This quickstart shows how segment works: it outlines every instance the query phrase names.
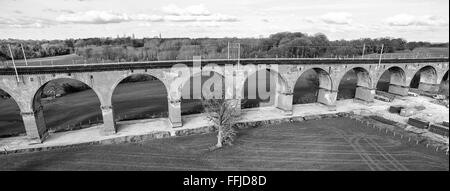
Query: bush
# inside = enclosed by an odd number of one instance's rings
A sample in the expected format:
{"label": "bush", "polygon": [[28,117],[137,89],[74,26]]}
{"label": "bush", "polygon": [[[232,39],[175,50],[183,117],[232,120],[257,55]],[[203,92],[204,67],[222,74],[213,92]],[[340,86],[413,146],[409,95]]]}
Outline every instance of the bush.
{"label": "bush", "polygon": [[76,86],[66,83],[62,85],[63,89],[66,94],[70,93],[74,93],[82,91],[89,89],[90,89],[90,87],[84,84],[78,85],[80,86]]}
{"label": "bush", "polygon": [[1,90],[0,91],[0,98],[5,99],[9,99],[11,96],[5,92]]}

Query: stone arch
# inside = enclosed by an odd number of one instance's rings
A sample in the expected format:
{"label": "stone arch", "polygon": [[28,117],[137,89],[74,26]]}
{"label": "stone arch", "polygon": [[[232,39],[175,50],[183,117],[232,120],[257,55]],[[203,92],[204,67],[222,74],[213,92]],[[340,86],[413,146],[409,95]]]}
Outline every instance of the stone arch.
{"label": "stone arch", "polygon": [[[98,110],[99,116],[85,116],[82,118],[88,118],[87,121],[83,121],[80,123],[73,123],[69,120],[63,120],[68,124],[59,125],[60,129],[59,130],[65,129],[65,127],[70,128],[77,128],[86,127],[94,123],[102,123],[103,119],[101,116],[101,109],[100,107],[102,102],[101,97],[97,90],[90,85],[90,84],[76,78],[66,77],[57,77],[59,78],[54,78],[43,81],[43,82],[35,92],[31,101],[31,107],[33,111],[30,115],[34,115],[36,122],[37,129],[42,133],[38,134],[46,134],[49,129],[47,126],[46,120],[44,114],[44,109],[42,103],[42,96],[44,92],[44,87],[51,82],[58,80],[65,80],[63,79],[70,80],[80,82],[88,87],[94,94],[98,103],[98,108],[93,110]],[[86,113],[86,109],[78,112],[83,113],[89,114],[91,113]],[[59,109],[58,112],[62,112]],[[72,115],[67,117],[73,117]],[[83,124],[83,122],[86,123],[87,124]],[[83,102],[86,100],[82,100]]]}
{"label": "stone arch", "polygon": [[372,76],[369,71],[366,68],[362,67],[353,67],[346,70],[346,71],[339,79],[338,81],[340,84],[346,72],[347,73],[352,70],[356,73],[357,79],[357,85],[360,86],[369,88],[373,88],[373,81]]}
{"label": "stone arch", "polygon": [[373,84],[376,84],[376,90],[381,91],[388,92],[396,95],[405,96],[408,94],[409,87],[407,84],[406,73],[404,69],[400,67],[396,66],[391,66],[385,70],[378,76],[377,81]]}
{"label": "stone arch", "polygon": [[354,67],[349,69],[342,75],[338,81],[339,82],[338,91],[338,98],[347,99],[353,99],[353,98],[369,102],[372,102],[374,94],[371,75],[368,70],[362,67]]}
{"label": "stone arch", "polygon": [[16,96],[18,95],[14,94],[14,91],[7,86],[2,86],[0,83],[0,90],[1,90],[6,93],[12,98],[10,99],[13,99],[16,104],[20,106],[18,101],[15,99],[17,99]]}
{"label": "stone arch", "polygon": [[400,67],[396,66],[391,66],[383,71],[378,77],[376,82],[373,84],[377,84],[379,83],[382,76],[386,74],[389,74],[389,78],[391,84],[392,83],[399,85],[407,85],[406,82],[406,73],[404,69]]}
{"label": "stone arch", "polygon": [[439,85],[439,93],[444,95],[449,96],[449,72],[447,69],[447,71],[443,76]]}
{"label": "stone arch", "polygon": [[438,73],[436,69],[432,66],[429,65],[422,67],[417,71],[415,72],[414,76],[411,80],[410,85],[409,83],[410,88],[416,88],[423,91],[432,92],[437,92],[439,88],[438,79]]}
{"label": "stone arch", "polygon": [[[310,103],[317,102],[322,103],[326,105],[334,105],[336,98],[337,93],[335,90],[336,87],[333,86],[333,79],[327,71],[322,68],[317,67],[313,67],[303,71],[296,80],[294,88],[294,99],[295,103]],[[305,80],[310,80],[309,84],[304,84],[309,86],[305,89],[311,89],[311,88],[315,89],[315,92],[310,92],[311,96],[307,96],[307,100],[305,97],[300,91],[302,91],[301,84]],[[304,75],[314,75],[314,78],[309,77]]]}
{"label": "stone arch", "polygon": [[247,102],[245,98],[246,86],[247,84],[247,90],[252,90],[247,92],[248,96],[250,96],[250,99],[258,100],[256,105],[253,106],[260,106],[259,100],[261,101],[258,88],[261,85],[258,83],[261,73],[263,73],[266,75],[262,78],[267,81],[263,83],[266,85],[264,93],[265,92],[267,93],[267,85],[269,85],[269,90],[268,95],[263,95],[268,97],[268,103],[264,104],[264,106],[274,105],[277,108],[281,110],[288,115],[292,114],[292,90],[289,85],[285,77],[280,73],[278,69],[278,65],[269,65],[269,67],[262,65],[244,65],[244,71],[243,78],[241,78],[238,84],[237,90],[241,99],[241,104]]}
{"label": "stone arch", "polygon": [[[113,109],[113,115],[114,123],[118,121],[157,118],[168,117],[168,89],[165,83],[157,77],[148,73],[132,73],[123,77],[119,78],[119,80],[113,84],[114,89],[112,91],[110,98],[111,105]],[[142,76],[147,79],[142,81],[156,81],[156,84],[136,84],[136,86],[147,86],[141,88],[137,87],[132,91],[136,94],[131,95],[135,99],[131,100],[132,99],[121,100],[121,97],[114,97],[116,96],[120,96],[119,88],[119,84],[123,82],[127,79]],[[144,92],[139,92],[139,90],[152,90],[155,92],[147,92],[148,94],[143,95]],[[163,96],[157,96],[152,99],[147,99],[150,95],[155,96],[153,95],[163,94]],[[154,89],[146,87],[149,85],[155,85],[156,87]],[[148,107],[155,107],[154,111]],[[161,88],[163,90],[160,92],[157,90]],[[156,102],[158,106],[151,103]],[[161,101],[163,104],[161,105]]]}
{"label": "stone arch", "polygon": [[[200,99],[204,98],[211,99],[218,98],[224,95],[225,91],[225,78],[222,72],[217,70],[208,69],[204,69],[200,71],[193,71],[188,79],[183,79],[180,89],[181,93],[181,105],[180,103],[181,115],[195,114],[203,112],[203,106]],[[211,91],[212,94],[204,95],[205,91]],[[220,88],[220,90],[216,92],[216,88]],[[196,80],[201,83],[197,84]],[[204,75],[206,71],[208,75]],[[220,80],[219,84],[216,80]],[[200,87],[196,86],[200,85]],[[217,94],[214,93],[217,92]]]}
{"label": "stone arch", "polygon": [[19,105],[15,97],[9,90],[4,90],[7,88],[0,87],[0,92],[3,92],[3,94],[0,94],[0,138],[8,137],[19,136],[26,134],[26,130],[24,124],[21,114],[21,110]]}
{"label": "stone arch", "polygon": [[268,67],[264,65],[254,65],[248,64],[250,65],[244,65],[242,71],[243,69],[243,74],[240,75],[244,76],[240,79],[237,80],[239,80],[237,84],[237,89],[239,92],[239,96],[243,96],[244,94],[244,89],[245,83],[248,79],[254,75],[258,75],[256,73],[264,70],[268,70],[270,73],[270,77],[275,77],[272,79],[276,79],[277,81],[276,80],[277,87],[279,87],[281,91],[286,92],[292,92],[292,89],[288,82],[288,80],[280,73],[278,69],[278,65],[269,65]]}
{"label": "stone arch", "polygon": [[441,83],[449,80],[449,70],[447,70],[444,74],[441,80]]}
{"label": "stone arch", "polygon": [[166,88],[166,92],[170,92],[170,89],[167,81],[165,80],[160,76],[153,73],[147,72],[138,72],[134,73],[128,73],[124,75],[122,75],[114,81],[114,82],[108,92],[107,98],[109,99],[109,103],[112,103],[112,96],[117,87],[122,81],[131,76],[139,75],[143,75],[150,76],[157,79],[164,84],[165,88]]}

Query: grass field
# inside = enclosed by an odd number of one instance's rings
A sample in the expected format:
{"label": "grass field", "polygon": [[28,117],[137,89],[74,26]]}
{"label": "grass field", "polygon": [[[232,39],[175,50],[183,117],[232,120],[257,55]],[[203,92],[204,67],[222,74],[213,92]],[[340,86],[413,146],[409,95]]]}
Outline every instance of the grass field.
{"label": "grass field", "polygon": [[[56,56],[52,57],[36,58],[27,60],[28,65],[64,65],[79,64],[90,63],[101,63],[101,60],[91,59],[87,59],[81,56],[74,54],[70,54],[68,55]],[[449,48],[431,47],[420,47],[422,48],[417,48],[412,51],[403,51],[392,53],[387,53],[383,54],[383,58],[413,58],[420,57],[418,58],[429,57],[449,57]],[[25,66],[25,60],[15,60],[15,64],[18,66]],[[379,54],[370,54],[363,56],[366,58],[379,58]],[[12,67],[13,65],[11,61],[4,62],[0,63],[0,66],[7,66]]]}
{"label": "grass field", "polygon": [[[449,55],[449,49],[447,48],[427,47],[424,47],[422,48],[417,48],[411,51],[406,51],[390,53],[385,53],[383,54],[383,58],[427,58],[431,57],[435,58],[440,57],[448,57]],[[364,56],[364,58],[379,58],[381,54],[369,54]]]}
{"label": "grass field", "polygon": [[[37,58],[31,59],[27,59],[27,61],[28,65],[32,66],[47,65],[68,65],[76,63],[77,64],[83,64],[85,59],[81,56],[79,56],[75,54],[71,54],[67,55],[57,56],[51,57]],[[17,66],[25,66],[26,64],[25,60],[15,60],[16,67]],[[12,61],[7,61],[9,62],[4,62],[0,65],[12,67],[13,66]]]}
{"label": "grass field", "polygon": [[362,125],[352,120],[344,118],[338,118],[299,122],[300,123],[287,123],[251,129],[240,130],[237,140],[233,146],[210,152],[207,147],[215,143],[215,135],[211,134],[153,140],[140,143],[128,144],[88,146],[82,147],[33,153],[15,154],[0,156],[0,170],[364,170],[434,170],[449,171],[449,157],[440,152],[436,152],[421,145],[416,145],[398,137],[393,137],[371,128],[361,128]]}

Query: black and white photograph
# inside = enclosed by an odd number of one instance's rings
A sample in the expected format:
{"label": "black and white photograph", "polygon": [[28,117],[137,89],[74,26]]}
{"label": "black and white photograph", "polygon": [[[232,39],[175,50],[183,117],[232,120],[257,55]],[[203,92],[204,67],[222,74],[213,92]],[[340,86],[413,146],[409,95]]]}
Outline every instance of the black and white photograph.
{"label": "black and white photograph", "polygon": [[[265,190],[265,185],[276,184],[269,174],[250,172],[352,171],[449,171],[449,0],[153,0],[0,0],[0,171],[147,171],[184,172],[181,178],[165,178],[169,185],[182,185],[187,190],[201,188],[212,190],[217,188]],[[198,171],[211,172],[210,176],[198,175]],[[215,176],[213,172],[222,172],[226,176]]]}

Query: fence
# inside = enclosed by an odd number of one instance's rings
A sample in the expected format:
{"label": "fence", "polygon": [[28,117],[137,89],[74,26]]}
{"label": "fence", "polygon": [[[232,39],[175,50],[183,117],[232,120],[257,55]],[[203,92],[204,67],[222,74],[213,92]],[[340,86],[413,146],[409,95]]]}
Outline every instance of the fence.
{"label": "fence", "polygon": [[[5,68],[17,66],[34,66],[47,66],[70,65],[85,65],[94,64],[111,63],[134,62],[159,61],[169,61],[171,60],[149,59],[121,59],[109,60],[101,58],[71,59],[62,58],[60,59],[56,59],[28,60],[27,63],[23,60],[15,60],[14,64],[13,63],[11,60],[1,61],[0,64],[0,68]],[[363,57],[358,55],[348,55],[344,56],[340,55],[329,55],[331,56],[319,57],[312,57],[314,58],[306,57],[287,57],[277,56],[272,59],[293,59],[297,58],[324,59],[347,59],[351,60],[364,59],[378,59],[381,57],[378,55],[367,55]],[[431,58],[445,58],[443,54],[439,57],[434,57],[430,54],[422,55],[414,55],[402,54],[398,55],[392,54],[393,55],[385,54],[387,55],[382,55],[382,59],[408,59]],[[227,59],[227,57],[220,57],[200,56],[204,59]],[[173,60],[192,60],[192,57],[178,57]],[[272,57],[240,57],[240,59],[266,58],[269,59]]]}
{"label": "fence", "polygon": [[[97,117],[84,120],[83,120],[79,122],[62,125],[65,128],[54,128],[49,130],[49,132],[53,132],[53,133],[69,131],[82,129],[90,127],[97,125],[103,124],[103,120],[101,116],[97,116]],[[167,112],[164,112],[160,113],[151,113],[129,114],[122,114],[116,115],[115,122],[121,121],[127,121],[134,120],[147,119],[164,118],[168,116]]]}
{"label": "fence", "polygon": [[121,121],[140,120],[141,119],[150,119],[163,118],[168,117],[168,113],[166,112],[163,112],[159,113],[148,113],[130,114],[120,114],[116,115],[116,119],[115,120],[116,122]]}

